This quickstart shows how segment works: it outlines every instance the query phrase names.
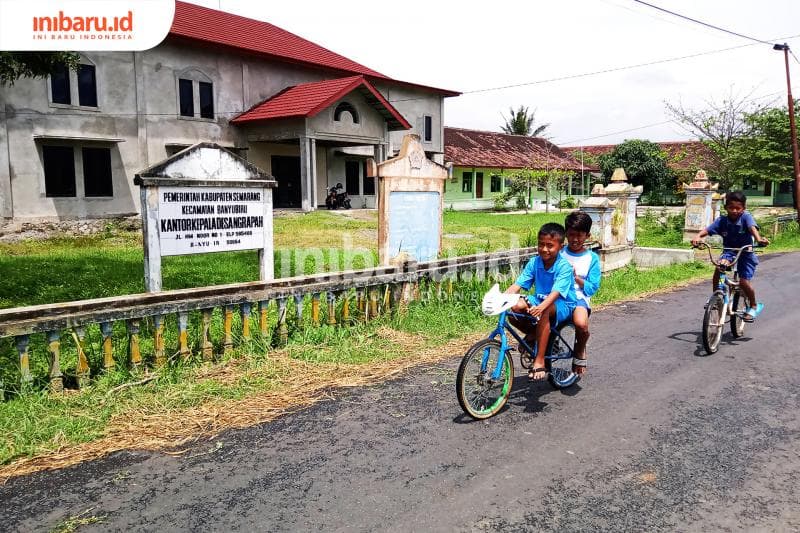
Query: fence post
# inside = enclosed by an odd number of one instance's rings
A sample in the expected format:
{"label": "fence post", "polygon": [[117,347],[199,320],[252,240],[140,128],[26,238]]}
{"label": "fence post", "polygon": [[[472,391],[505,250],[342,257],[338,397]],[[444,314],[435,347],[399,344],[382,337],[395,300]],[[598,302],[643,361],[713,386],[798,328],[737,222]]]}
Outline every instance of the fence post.
{"label": "fence post", "polygon": [[279,340],[280,345],[285,345],[288,341],[288,330],[286,321],[287,307],[285,298],[278,298],[278,318]]}
{"label": "fence post", "polygon": [[202,327],[201,342],[202,343],[201,350],[204,361],[211,361],[213,358],[213,344],[210,338],[210,326],[212,318],[213,309],[203,309],[201,312]]}
{"label": "fence post", "polygon": [[47,333],[48,343],[48,347],[50,355],[50,370],[49,375],[51,392],[63,392],[63,377],[60,368],[60,333],[57,331],[51,331]]}
{"label": "fence post", "polygon": [[141,365],[142,362],[139,339],[140,324],[139,319],[130,319],[127,324],[129,336],[129,355],[131,363],[134,369],[138,369]]}
{"label": "fence post", "polygon": [[337,294],[332,291],[328,291],[326,295],[327,296],[328,310],[328,317],[327,324],[332,326],[337,324],[336,319],[335,307],[337,296]]}
{"label": "fence post", "polygon": [[159,367],[165,364],[164,333],[164,318],[160,315],[156,315],[153,317],[154,323],[154,352],[155,364]]}
{"label": "fence post", "polygon": [[264,300],[259,302],[259,327],[261,336],[265,339],[268,334],[268,312],[269,300]]}
{"label": "fence post", "polygon": [[178,315],[179,347],[179,352],[183,359],[187,359],[190,357],[191,353],[188,346],[188,312],[179,312]]}
{"label": "fence post", "polygon": [[349,318],[349,314],[350,296],[349,292],[345,291],[344,296],[342,307],[342,324],[347,325]]}
{"label": "fence post", "polygon": [[303,325],[303,313],[304,295],[300,294],[293,297],[295,304],[296,317],[297,327],[302,329]]}
{"label": "fence post", "polygon": [[22,335],[17,337],[16,338],[16,346],[19,357],[19,361],[21,381],[21,388],[26,391],[30,386],[33,380],[30,370],[28,346],[29,347],[29,335]]}
{"label": "fence post", "polygon": [[250,330],[250,324],[251,304],[248,302],[246,302],[241,305],[240,311],[241,309],[242,331],[242,336],[245,341],[249,341],[251,337]]}
{"label": "fence post", "polygon": [[315,292],[312,296],[312,322],[314,326],[320,326],[320,294]]}
{"label": "fence post", "polygon": [[109,322],[102,322],[100,326],[102,337],[103,367],[105,370],[109,370],[115,367],[115,363],[113,355],[113,324]]}
{"label": "fence post", "polygon": [[77,383],[79,388],[82,388],[88,384],[90,380],[90,369],[85,351],[85,329],[82,327],[76,327],[74,331],[74,336],[78,358],[76,371],[77,375]]}
{"label": "fence post", "polygon": [[233,313],[234,309],[232,305],[227,305],[224,309],[224,344],[223,353],[227,355],[231,352],[233,348],[232,329],[232,325]]}

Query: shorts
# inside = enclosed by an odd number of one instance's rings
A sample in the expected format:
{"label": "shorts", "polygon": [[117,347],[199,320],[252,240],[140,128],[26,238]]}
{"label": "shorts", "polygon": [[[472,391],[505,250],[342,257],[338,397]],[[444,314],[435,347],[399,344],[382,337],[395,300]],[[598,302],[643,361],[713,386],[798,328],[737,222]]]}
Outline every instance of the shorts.
{"label": "shorts", "polygon": [[[757,256],[751,252],[743,252],[741,255],[737,264],[737,269],[740,279],[751,280],[754,276],[756,268],[759,263]],[[736,256],[736,252],[726,251],[719,256],[720,260],[725,259],[732,262]]]}
{"label": "shorts", "polygon": [[[575,303],[568,303],[564,298],[559,298],[555,301],[557,325],[572,319],[572,314],[575,307]],[[543,301],[530,294],[526,299],[529,305],[537,305]]]}
{"label": "shorts", "polygon": [[586,309],[589,316],[591,315],[591,309],[587,301],[582,298],[578,298],[575,307],[581,307]]}

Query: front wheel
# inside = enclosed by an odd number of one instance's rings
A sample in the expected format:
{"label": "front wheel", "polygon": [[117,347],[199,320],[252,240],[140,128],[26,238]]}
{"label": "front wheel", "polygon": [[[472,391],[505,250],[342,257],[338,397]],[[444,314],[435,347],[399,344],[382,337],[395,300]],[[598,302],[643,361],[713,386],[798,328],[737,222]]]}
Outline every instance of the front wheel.
{"label": "front wheel", "polygon": [[744,334],[745,322],[741,315],[747,307],[747,300],[745,296],[736,291],[732,300],[732,312],[730,324],[732,334],[734,338],[741,338]]}
{"label": "front wheel", "polygon": [[725,316],[725,304],[721,293],[714,293],[709,300],[705,310],[703,323],[702,338],[704,348],[709,355],[715,353],[718,349],[723,332]]}
{"label": "front wheel", "polygon": [[576,337],[575,325],[570,322],[566,322],[557,327],[557,334],[551,331],[545,356],[545,365],[548,372],[548,380],[553,387],[557,389],[562,389],[572,385],[578,380],[578,375],[572,371],[573,353]]}
{"label": "front wheel", "polygon": [[[458,369],[456,381],[456,389],[458,401],[464,412],[475,419],[486,419],[499,412],[505,404],[511,391],[514,375],[514,370],[511,358],[507,350],[502,354],[500,341],[489,339],[485,339],[478,342],[467,350]],[[501,372],[497,379],[491,377],[497,365],[501,360]]]}

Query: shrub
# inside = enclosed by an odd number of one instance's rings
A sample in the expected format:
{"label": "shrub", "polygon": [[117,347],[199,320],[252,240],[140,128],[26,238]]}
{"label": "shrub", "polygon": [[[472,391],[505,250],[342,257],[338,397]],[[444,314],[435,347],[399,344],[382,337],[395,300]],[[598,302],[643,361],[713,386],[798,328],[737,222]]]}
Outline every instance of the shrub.
{"label": "shrub", "polygon": [[506,203],[506,199],[505,195],[495,195],[493,198],[493,211],[507,211]]}
{"label": "shrub", "polygon": [[560,201],[557,205],[558,208],[563,209],[573,209],[577,207],[578,203],[576,199],[572,196],[568,196]]}

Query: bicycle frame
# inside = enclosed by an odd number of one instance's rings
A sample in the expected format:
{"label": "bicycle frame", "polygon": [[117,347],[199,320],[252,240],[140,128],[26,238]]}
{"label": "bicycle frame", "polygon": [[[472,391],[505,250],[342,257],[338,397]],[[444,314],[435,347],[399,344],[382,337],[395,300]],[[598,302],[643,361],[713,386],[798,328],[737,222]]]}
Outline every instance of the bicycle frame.
{"label": "bicycle frame", "polygon": [[[712,247],[705,243],[702,244],[696,248],[709,250],[709,259],[717,268],[719,275],[719,282],[715,292],[721,292],[724,304],[723,323],[729,322],[731,317],[735,315],[742,317],[744,311],[734,312],[732,305],[733,297],[736,293],[740,292],[740,287],[737,267],[739,259],[744,251],[753,251],[753,245],[747,245],[740,248],[717,248],[723,251],[735,251],[736,255],[732,262],[728,265],[721,265],[719,261],[714,259],[711,253]],[[732,271],[732,276],[726,275],[728,270]]]}
{"label": "bicycle frame", "polygon": [[[505,311],[500,313],[497,327],[488,335],[488,339],[494,339],[499,336],[501,345],[500,354],[505,354],[509,348],[508,343],[507,331],[511,334],[518,343],[531,354],[535,355],[539,347],[533,348],[525,342],[524,338],[518,334],[506,320],[509,315],[519,319],[531,321],[534,324],[539,321],[527,314],[516,313],[512,311]],[[569,347],[568,354],[559,356],[545,355],[545,359],[555,360],[572,358],[573,347],[563,338],[557,328],[558,324],[550,326],[550,335],[557,335],[565,345]],[[502,371],[503,357],[499,357],[495,367],[492,372],[491,379],[495,380],[499,379]],[[481,366],[484,371],[488,362],[489,354],[488,349],[484,354],[482,359]]]}

